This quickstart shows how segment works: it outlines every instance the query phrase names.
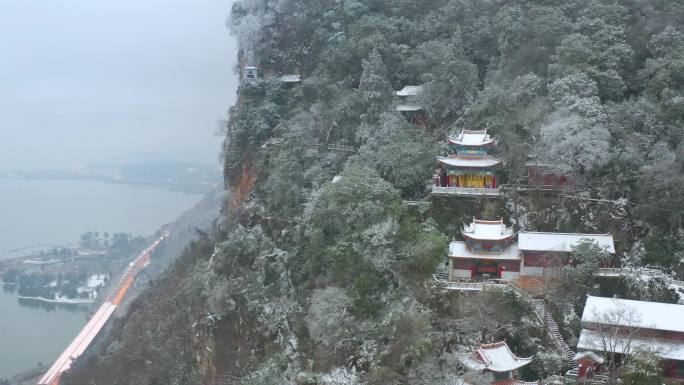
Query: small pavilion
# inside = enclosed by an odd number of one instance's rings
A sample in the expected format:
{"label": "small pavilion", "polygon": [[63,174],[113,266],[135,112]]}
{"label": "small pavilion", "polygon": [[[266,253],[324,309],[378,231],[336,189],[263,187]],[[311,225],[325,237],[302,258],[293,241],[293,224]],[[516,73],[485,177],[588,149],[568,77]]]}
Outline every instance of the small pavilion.
{"label": "small pavilion", "polygon": [[504,340],[499,342],[488,344],[481,344],[474,353],[465,355],[461,359],[464,366],[474,371],[482,373],[491,373],[493,377],[492,385],[505,385],[516,384],[523,383],[514,379],[514,371],[532,362],[532,357],[522,358],[515,355]]}
{"label": "small pavilion", "polygon": [[428,123],[428,117],[422,104],[421,97],[423,90],[423,86],[406,85],[400,90],[395,92],[398,102],[396,109],[409,122],[417,126],[425,127]]}

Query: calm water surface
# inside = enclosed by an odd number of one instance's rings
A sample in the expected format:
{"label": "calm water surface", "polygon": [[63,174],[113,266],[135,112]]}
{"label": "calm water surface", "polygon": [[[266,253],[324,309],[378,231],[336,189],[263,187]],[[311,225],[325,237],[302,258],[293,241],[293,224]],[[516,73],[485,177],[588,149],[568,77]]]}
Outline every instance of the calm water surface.
{"label": "calm water surface", "polygon": [[36,181],[0,179],[0,257],[8,251],[41,244],[61,245],[78,242],[79,236],[86,231],[110,232],[124,232],[136,235],[152,235],[161,225],[175,220],[178,215],[191,207],[201,199],[201,194],[191,194],[169,191],[163,187],[149,186],[135,186],[86,181]]}
{"label": "calm water surface", "polygon": [[49,366],[53,361],[76,335],[83,325],[87,322],[88,306],[42,306],[36,303],[25,303],[20,306],[15,293],[6,292],[3,287],[0,291],[0,358],[0,378],[8,378],[19,372],[35,367],[40,363]]}
{"label": "calm water surface", "polygon": [[[161,187],[121,185],[86,181],[40,181],[0,180],[0,257],[8,251],[41,244],[63,245],[77,242],[80,235],[86,231],[131,233],[135,235],[152,235],[162,224],[170,222],[201,199],[201,195],[173,192]],[[14,293],[0,289],[0,379],[34,367],[40,362],[48,366],[68,344],[87,321],[88,308],[69,306],[38,306],[28,303],[20,303]]]}

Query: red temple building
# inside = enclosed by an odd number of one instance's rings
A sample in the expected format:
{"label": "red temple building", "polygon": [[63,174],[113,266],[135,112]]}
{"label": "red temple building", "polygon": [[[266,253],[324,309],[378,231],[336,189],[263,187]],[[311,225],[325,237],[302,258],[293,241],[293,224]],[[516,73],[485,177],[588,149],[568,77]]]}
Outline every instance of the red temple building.
{"label": "red temple building", "polygon": [[582,329],[577,346],[578,351],[592,352],[596,355],[578,354],[576,360],[580,366],[577,372],[578,378],[585,378],[601,372],[603,362],[613,353],[619,361],[623,354],[627,355],[636,347],[653,352],[662,359],[665,377],[678,381],[684,380],[684,321],[684,305],[597,297],[588,296],[581,320]]}
{"label": "red temple building", "polygon": [[449,280],[459,279],[496,278],[511,280],[518,278],[520,270],[520,257],[517,246],[512,243],[514,232],[511,227],[506,227],[502,220],[491,221],[474,219],[472,223],[463,227],[461,232],[464,240],[451,242],[449,249]]}
{"label": "red temple building", "polygon": [[548,232],[533,232],[521,231],[518,235],[518,250],[520,251],[522,263],[520,270],[522,276],[552,276],[560,274],[561,267],[568,265],[571,261],[571,255],[572,249],[582,241],[586,240],[594,242],[611,254],[615,254],[614,240],[611,234],[554,233]]}
{"label": "red temple building", "polygon": [[[532,232],[522,231],[516,234],[512,228],[505,225],[502,220],[482,220],[474,219],[472,223],[463,227],[461,233],[464,240],[450,242],[448,257],[449,261],[448,280],[477,280],[494,279],[513,280],[523,277],[559,276],[562,267],[572,263],[571,250],[582,241],[588,240],[594,242],[611,254],[615,253],[613,237],[609,234],[595,234]],[[517,234],[518,242],[513,241]]]}
{"label": "red temple building", "polygon": [[432,194],[461,195],[499,195],[500,191],[497,179],[496,171],[503,162],[487,153],[496,146],[496,141],[484,130],[479,131],[463,130],[460,134],[448,139],[449,144],[455,149],[455,153],[447,157],[438,158],[438,169],[434,176],[434,186],[432,190]]}
{"label": "red temple building", "polygon": [[536,188],[544,190],[557,190],[575,186],[575,180],[572,171],[569,167],[533,161],[525,163],[525,165],[527,176],[527,184]]}
{"label": "red temple building", "polygon": [[522,358],[515,355],[510,349],[505,341],[501,341],[494,343],[480,345],[474,353],[463,355],[461,360],[464,365],[475,372],[484,373],[491,373],[493,377],[492,385],[501,385],[528,384],[514,379],[514,371],[528,364],[532,361],[532,357],[526,358]]}

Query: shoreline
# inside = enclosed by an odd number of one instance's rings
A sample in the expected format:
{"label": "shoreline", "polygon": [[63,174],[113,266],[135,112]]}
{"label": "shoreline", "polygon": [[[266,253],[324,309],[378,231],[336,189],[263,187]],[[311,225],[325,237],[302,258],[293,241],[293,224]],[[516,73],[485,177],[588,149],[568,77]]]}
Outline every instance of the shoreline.
{"label": "shoreline", "polygon": [[41,243],[22,247],[16,249],[0,251],[0,260],[9,260],[17,258],[23,258],[31,256],[30,254],[26,254],[22,255],[21,253],[32,253],[38,250],[43,249],[66,248],[72,249],[80,246],[78,243],[67,243],[59,245],[55,244],[46,244]]}
{"label": "shoreline", "polygon": [[51,299],[40,297],[32,297],[16,295],[18,299],[31,300],[49,303],[64,304],[71,304],[75,305],[84,304],[91,304],[97,301],[94,299]]}
{"label": "shoreline", "polygon": [[81,181],[96,182],[127,186],[156,187],[164,188],[169,191],[192,195],[197,194],[205,195],[213,189],[220,185],[220,182],[215,182],[205,181],[197,183],[191,183],[175,185],[164,181],[147,181],[125,180],[114,179],[106,176],[81,175],[33,176],[7,175],[0,175],[0,180],[42,181],[72,181],[77,182]]}

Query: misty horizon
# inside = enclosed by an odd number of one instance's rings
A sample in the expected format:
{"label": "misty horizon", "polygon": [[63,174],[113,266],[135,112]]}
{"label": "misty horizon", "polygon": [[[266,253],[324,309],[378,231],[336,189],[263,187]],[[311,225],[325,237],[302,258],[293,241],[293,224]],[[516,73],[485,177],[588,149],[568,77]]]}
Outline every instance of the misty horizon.
{"label": "misty horizon", "polygon": [[220,120],[225,119],[234,97],[237,80],[234,70],[236,46],[226,26],[231,2],[226,0],[194,2],[153,0],[145,2],[59,1],[54,2],[16,1],[5,2],[0,13],[0,31],[4,37],[0,42],[3,58],[0,64],[0,103],[3,122],[0,126],[0,170],[76,168],[94,161],[116,160],[201,162],[217,165],[222,138],[216,134]]}

